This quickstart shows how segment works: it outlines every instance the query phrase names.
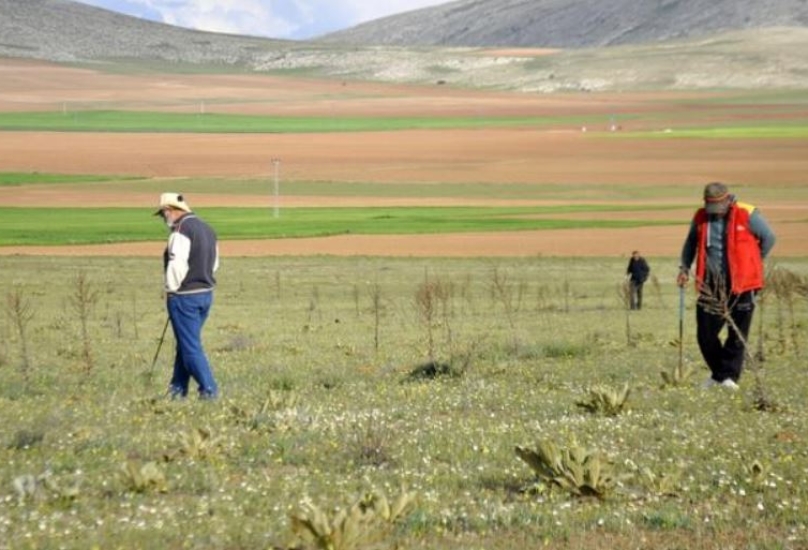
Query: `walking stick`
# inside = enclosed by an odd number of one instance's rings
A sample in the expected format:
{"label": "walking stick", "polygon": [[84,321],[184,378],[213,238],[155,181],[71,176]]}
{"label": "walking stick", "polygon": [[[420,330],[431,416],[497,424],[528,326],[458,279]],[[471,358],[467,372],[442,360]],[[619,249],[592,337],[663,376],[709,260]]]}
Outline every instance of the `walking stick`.
{"label": "walking stick", "polygon": [[680,286],[679,291],[679,338],[678,342],[679,346],[679,371],[682,372],[683,368],[683,341],[684,311],[684,307],[685,299],[684,301],[685,291],[684,286]]}
{"label": "walking stick", "polygon": [[151,380],[158,357],[164,341],[170,319],[168,315],[154,356],[148,375],[148,379]]}

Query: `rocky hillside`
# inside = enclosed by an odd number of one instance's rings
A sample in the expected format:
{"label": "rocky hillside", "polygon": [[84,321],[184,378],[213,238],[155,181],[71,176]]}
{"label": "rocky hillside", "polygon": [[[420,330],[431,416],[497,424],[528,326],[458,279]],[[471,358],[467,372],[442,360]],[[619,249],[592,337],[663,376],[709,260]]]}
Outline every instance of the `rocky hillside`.
{"label": "rocky hillside", "polygon": [[[768,21],[784,20],[792,27],[757,27],[765,18],[750,0],[734,0],[745,10],[748,29],[710,34],[702,25],[703,36],[695,38],[658,42],[676,33],[672,24],[678,17],[640,17],[642,5],[668,8],[670,14],[680,14],[688,4],[695,11],[685,18],[695,24],[714,9],[729,9],[727,0],[612,0],[605,2],[574,0],[464,0],[429,10],[423,10],[368,24],[366,28],[419,18],[425,13],[453,15],[461,6],[475,15],[467,21],[484,20],[488,28],[501,27],[500,19],[511,21],[511,10],[566,4],[570,13],[560,8],[552,26],[559,39],[579,33],[574,47],[551,52],[513,51],[507,48],[426,46],[355,46],[342,43],[341,39],[306,42],[281,41],[193,31],[138,19],[66,0],[0,0],[0,70],[3,57],[27,58],[59,62],[115,66],[115,70],[253,71],[335,78],[445,85],[531,92],[672,89],[743,88],[808,88],[808,27],[794,23],[802,20],[808,0],[771,0],[765,3]],[[608,20],[631,21],[631,30],[614,31],[600,41],[613,45],[631,37],[649,37],[645,43],[582,48],[590,38],[579,30],[591,25],[578,9],[583,5],[603,6],[600,16],[591,16],[605,28]],[[517,10],[526,30],[530,22],[544,17]],[[439,18],[435,17],[435,36],[444,36]],[[514,37],[520,35],[522,27],[512,21],[510,28]],[[635,15],[625,19],[615,5]],[[519,45],[508,40],[497,44]],[[486,6],[492,11],[476,12]]]}
{"label": "rocky hillside", "polygon": [[256,54],[277,47],[281,42],[262,39],[194,31],[164,24],[139,19],[68,0],[0,0],[0,56],[31,58],[63,62],[79,62],[107,59],[134,59],[179,61],[196,63],[215,62],[234,64],[252,61]]}
{"label": "rocky hillside", "polygon": [[377,80],[395,82],[435,83],[456,86],[529,92],[671,90],[726,89],[808,89],[808,28],[768,28],[728,32],[702,38],[653,44],[562,50],[548,52],[502,48],[444,48],[440,47],[408,48],[391,46],[365,47],[341,50],[313,49],[307,52],[290,52],[287,56],[266,57],[259,65],[260,70],[309,69],[316,74],[347,79]]}
{"label": "rocky hillside", "polygon": [[727,31],[776,27],[808,27],[808,0],[484,0],[459,0],[445,4],[380,19],[322,37],[324,41],[367,45],[432,46],[502,46],[574,48],[650,43],[709,35]]}

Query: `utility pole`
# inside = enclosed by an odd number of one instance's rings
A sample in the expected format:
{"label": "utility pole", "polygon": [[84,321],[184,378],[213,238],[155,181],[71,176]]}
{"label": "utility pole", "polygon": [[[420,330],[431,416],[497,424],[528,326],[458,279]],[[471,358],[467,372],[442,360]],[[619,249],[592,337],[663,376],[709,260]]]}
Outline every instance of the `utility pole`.
{"label": "utility pole", "polygon": [[279,177],[280,165],[281,161],[277,158],[273,158],[272,160],[274,176],[274,204],[273,217],[278,219],[279,215]]}

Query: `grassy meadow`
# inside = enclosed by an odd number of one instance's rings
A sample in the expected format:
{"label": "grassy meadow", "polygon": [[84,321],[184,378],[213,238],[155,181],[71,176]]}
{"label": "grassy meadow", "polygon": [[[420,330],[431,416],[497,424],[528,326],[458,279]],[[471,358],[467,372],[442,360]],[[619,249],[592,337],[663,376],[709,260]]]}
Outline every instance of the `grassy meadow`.
{"label": "grassy meadow", "polygon": [[[755,376],[748,369],[737,393],[698,387],[708,375],[696,347],[692,288],[687,291],[681,376],[662,382],[679,368],[679,293],[673,283],[676,259],[652,258],[643,311],[627,311],[621,290],[624,259],[534,258],[521,259],[225,258],[204,340],[222,393],[216,402],[165,400],[174,347],[170,331],[152,368],[164,324],[160,259],[9,257],[0,262],[4,309],[0,327],[0,548],[443,548],[448,549],[583,548],[805,549],[808,545],[808,470],[805,353],[807,259],[781,261],[776,267],[792,285],[773,285],[759,309],[749,347],[762,359],[759,379],[773,405],[761,411],[754,400]],[[515,454],[515,447],[535,450],[551,441],[586,472],[588,485],[542,477]],[[377,492],[393,503],[402,492],[413,498],[398,516],[364,495]],[[599,408],[597,397],[628,387],[628,397],[615,408]],[[305,538],[306,526],[322,535],[319,543]],[[352,529],[356,538],[339,540],[337,534]]]}
{"label": "grassy meadow", "polygon": [[[805,550],[808,546],[808,419],[805,375],[808,258],[777,260],[769,291],[762,298],[749,347],[754,356],[737,393],[699,387],[708,376],[696,345],[692,287],[687,289],[681,342],[676,257],[652,257],[643,311],[627,311],[623,281],[626,258],[223,258],[214,306],[203,337],[222,393],[216,402],[165,399],[174,351],[163,302],[161,258],[2,256],[0,273],[0,550],[52,548],[269,549],[608,549]],[[284,181],[282,196],[445,197],[548,200],[569,206],[529,207],[284,208],[276,220],[267,207],[197,209],[225,240],[384,232],[402,234],[577,227],[633,227],[675,223],[686,231],[687,218],[666,211],[693,207],[696,189],[688,185],[590,185],[484,183],[445,184]],[[250,117],[220,114],[66,110],[51,113],[0,113],[0,131],[315,132],[579,124],[577,117],[407,117]],[[99,243],[165,239],[165,228],[142,208],[1,207],[0,245]],[[723,117],[708,120],[695,108],[680,124],[695,137],[806,137],[803,95],[777,95],[793,122],[778,108],[753,120],[736,120],[745,105],[715,105]],[[0,172],[2,187],[53,186],[108,195],[165,192],[165,179]],[[188,195],[223,192],[271,198],[272,181],[176,177],[170,184]],[[733,183],[745,200],[806,197],[806,186]],[[680,113],[646,112],[639,119],[669,120]],[[760,112],[772,96],[749,98]],[[633,213],[663,211],[651,221]],[[628,133],[591,139],[632,139]]]}
{"label": "grassy meadow", "polygon": [[307,133],[389,131],[421,129],[444,129],[548,126],[553,125],[579,125],[592,118],[567,116],[526,117],[522,116],[436,117],[381,117],[375,116],[353,117],[348,116],[322,117],[263,116],[215,113],[177,113],[112,110],[75,110],[67,112],[0,112],[0,130],[11,131],[116,132],[177,132],[210,133]]}
{"label": "grassy meadow", "polygon": [[[544,219],[541,215],[608,212],[627,210],[624,207],[584,205],[566,207],[522,207],[500,208],[492,207],[300,208],[284,209],[283,215],[276,218],[265,208],[205,208],[197,211],[215,227],[219,236],[226,240],[243,239],[314,237],[342,234],[424,234],[576,228],[625,228],[659,225],[682,225],[682,220],[657,221],[613,220]],[[130,242],[161,240],[166,232],[141,208],[26,208],[0,207],[0,245],[52,245]],[[48,223],[55,219],[59,220],[61,231],[54,233]]]}

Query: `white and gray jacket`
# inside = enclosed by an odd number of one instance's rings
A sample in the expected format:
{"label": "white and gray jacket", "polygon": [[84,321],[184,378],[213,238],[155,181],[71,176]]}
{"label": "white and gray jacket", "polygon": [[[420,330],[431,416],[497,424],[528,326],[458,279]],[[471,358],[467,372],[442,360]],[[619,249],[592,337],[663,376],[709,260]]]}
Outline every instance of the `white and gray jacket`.
{"label": "white and gray jacket", "polygon": [[219,259],[217,237],[212,228],[193,213],[189,213],[182,217],[173,225],[163,257],[165,273],[165,291],[169,294],[189,294],[212,291],[216,284],[214,275],[219,265]]}

